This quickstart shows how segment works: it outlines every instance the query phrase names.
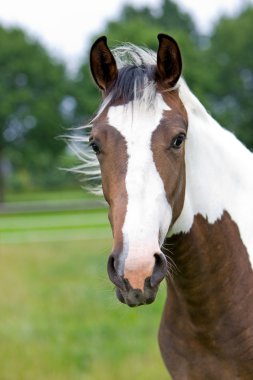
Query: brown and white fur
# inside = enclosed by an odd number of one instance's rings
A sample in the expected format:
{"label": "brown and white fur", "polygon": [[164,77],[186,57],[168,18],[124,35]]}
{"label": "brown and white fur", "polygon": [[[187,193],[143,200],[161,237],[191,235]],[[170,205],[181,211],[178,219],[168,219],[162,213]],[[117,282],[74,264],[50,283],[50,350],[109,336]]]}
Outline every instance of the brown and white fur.
{"label": "brown and white fur", "polygon": [[[116,293],[120,301],[132,307],[153,302],[160,282],[166,277],[168,293],[160,328],[159,341],[163,359],[174,380],[211,380],[253,379],[253,275],[252,271],[253,249],[253,156],[233,134],[224,129],[214,120],[191,92],[181,77],[182,64],[180,51],[174,39],[160,33],[157,57],[152,52],[130,45],[123,46],[111,52],[104,37],[99,38],[92,46],[90,55],[91,71],[96,83],[102,91],[103,102],[96,116],[91,123],[90,146],[95,151],[101,172],[103,193],[109,206],[109,217],[112,228],[114,244],[108,263],[108,273],[111,280],[116,286]],[[88,160],[81,169],[96,174],[96,165],[93,158],[90,169]],[[175,269],[170,273],[171,262]]]}

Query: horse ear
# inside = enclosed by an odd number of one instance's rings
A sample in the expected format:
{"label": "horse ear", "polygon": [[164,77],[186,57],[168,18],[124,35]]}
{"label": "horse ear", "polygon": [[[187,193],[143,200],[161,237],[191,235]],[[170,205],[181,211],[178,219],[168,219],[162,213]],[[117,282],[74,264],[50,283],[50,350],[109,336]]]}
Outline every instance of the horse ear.
{"label": "horse ear", "polygon": [[107,45],[107,39],[104,35],[95,41],[91,48],[90,55],[90,67],[92,75],[95,81],[99,88],[105,91],[110,87],[117,77],[118,72],[116,62],[110,50]]}
{"label": "horse ear", "polygon": [[175,40],[171,37],[165,34],[158,34],[159,46],[157,54],[157,68],[158,80],[163,81],[163,86],[167,87],[173,87],[177,82],[180,77],[182,70],[182,60],[180,50]]}

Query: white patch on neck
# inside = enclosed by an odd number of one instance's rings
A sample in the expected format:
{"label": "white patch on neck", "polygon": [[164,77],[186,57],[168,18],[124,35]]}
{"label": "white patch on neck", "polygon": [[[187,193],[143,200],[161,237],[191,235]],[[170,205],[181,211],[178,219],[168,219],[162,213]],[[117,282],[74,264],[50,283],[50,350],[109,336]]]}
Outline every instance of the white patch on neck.
{"label": "white patch on neck", "polygon": [[124,259],[126,258],[126,264],[131,271],[138,268],[154,259],[154,254],[160,251],[160,247],[167,233],[172,216],[172,211],[170,206],[167,201],[163,182],[155,166],[151,145],[152,134],[159,124],[164,110],[171,110],[163,100],[161,95],[157,93],[153,106],[148,108],[137,100],[129,103],[123,106],[115,106],[110,108],[108,112],[108,118],[109,124],[116,128],[124,137],[127,143],[128,163],[126,178],[126,188],[128,196],[127,210],[123,227],[124,250],[121,271],[123,272]]}
{"label": "white patch on neck", "polygon": [[224,129],[208,114],[204,108],[190,91],[183,80],[180,85],[179,94],[187,112],[189,121],[188,134],[186,144],[186,192],[184,206],[181,214],[170,231],[170,235],[181,232],[188,232],[192,226],[195,214],[200,214],[205,217],[212,224],[221,217],[224,211],[227,211],[238,226],[242,240],[250,256],[251,264],[253,264],[253,154],[231,133]]}

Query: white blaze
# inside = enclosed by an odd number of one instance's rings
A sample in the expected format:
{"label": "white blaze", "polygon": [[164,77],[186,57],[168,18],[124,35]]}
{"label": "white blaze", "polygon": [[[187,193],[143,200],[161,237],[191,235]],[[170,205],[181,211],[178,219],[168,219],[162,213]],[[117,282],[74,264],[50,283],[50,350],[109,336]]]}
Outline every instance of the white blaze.
{"label": "white blaze", "polygon": [[127,144],[128,162],[126,178],[126,189],[128,197],[128,201],[126,214],[123,229],[124,252],[122,256],[122,264],[121,271],[123,272],[124,259],[126,258],[126,264],[129,271],[154,261],[154,253],[160,252],[160,246],[167,233],[172,216],[172,210],[166,198],[163,182],[156,168],[153,158],[153,154],[151,148],[152,133],[158,126],[163,114],[163,110],[171,110],[158,93],[153,104],[149,109],[137,101],[130,102],[126,105],[114,106],[109,109],[108,114],[109,124],[116,128],[124,137]]}

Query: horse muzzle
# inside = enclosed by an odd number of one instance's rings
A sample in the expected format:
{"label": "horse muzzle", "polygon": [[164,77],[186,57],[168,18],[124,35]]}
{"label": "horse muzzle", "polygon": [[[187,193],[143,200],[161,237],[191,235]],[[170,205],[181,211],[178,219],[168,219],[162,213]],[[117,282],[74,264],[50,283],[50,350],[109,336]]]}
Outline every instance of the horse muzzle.
{"label": "horse muzzle", "polygon": [[[161,253],[154,253],[154,264],[152,274],[143,279],[143,284],[142,288],[137,287],[132,285],[129,279],[120,274],[119,265],[119,260],[113,252],[108,259],[108,264],[107,268],[109,277],[112,282],[116,285],[116,294],[119,301],[126,304],[131,307],[133,307],[151,303],[155,300],[158,289],[160,283],[164,278],[167,272],[167,262],[165,256]],[[138,276],[138,273],[135,274]]]}

